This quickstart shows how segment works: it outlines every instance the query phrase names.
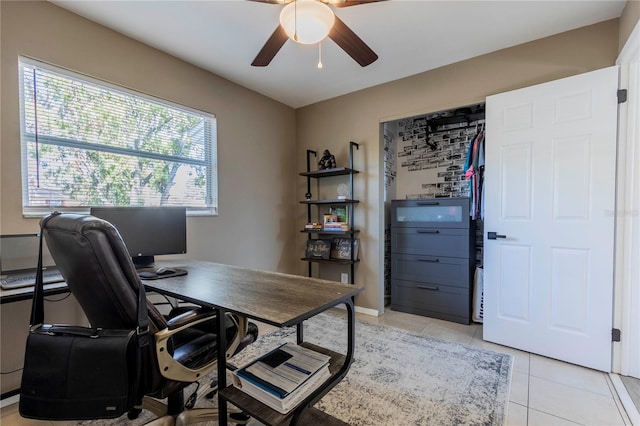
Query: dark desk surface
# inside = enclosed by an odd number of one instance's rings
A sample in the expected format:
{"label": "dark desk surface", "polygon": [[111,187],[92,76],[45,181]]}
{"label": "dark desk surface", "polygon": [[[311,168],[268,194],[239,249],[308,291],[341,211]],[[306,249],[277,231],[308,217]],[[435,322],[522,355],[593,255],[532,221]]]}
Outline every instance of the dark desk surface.
{"label": "dark desk surface", "polygon": [[209,262],[188,260],[165,262],[161,263],[188,270],[188,275],[156,280],[142,280],[148,290],[154,291],[198,304],[219,308],[280,327],[294,325],[333,306],[338,302],[350,298],[363,291],[364,286],[353,284],[342,284],[338,282],[287,274],[254,270]]}
{"label": "dark desk surface", "polygon": [[[0,289],[0,304],[10,303],[25,300],[31,300],[33,297],[34,286],[27,286],[29,287],[24,287],[7,290],[3,289]],[[44,285],[44,295],[47,296],[63,293],[68,293],[69,290],[65,282],[49,284]]]}
{"label": "dark desk surface", "polygon": [[[222,308],[261,321],[281,327],[293,325],[334,305],[337,299],[342,300],[360,293],[365,288],[361,285],[347,284],[295,275],[256,270],[202,261],[188,260],[161,261],[158,265],[184,268],[189,271],[188,275],[156,280],[142,280],[147,289],[199,304]],[[33,286],[9,290],[0,290],[0,304],[33,299]],[[45,296],[69,292],[65,283],[44,285]]]}

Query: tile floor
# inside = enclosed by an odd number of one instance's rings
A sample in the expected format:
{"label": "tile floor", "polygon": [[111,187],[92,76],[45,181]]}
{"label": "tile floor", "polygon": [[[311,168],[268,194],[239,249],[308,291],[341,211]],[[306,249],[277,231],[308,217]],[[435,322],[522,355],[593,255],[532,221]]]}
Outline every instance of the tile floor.
{"label": "tile floor", "polygon": [[[379,317],[357,314],[359,320],[392,326],[442,339],[459,342],[513,355],[514,359],[509,408],[506,425],[554,426],[559,425],[589,425],[598,426],[621,425],[632,425],[619,400],[608,375],[603,373],[487,342],[482,340],[482,324],[473,324],[468,326],[430,318],[387,310],[385,314]],[[68,422],[50,422],[22,419],[17,412],[17,405],[13,404],[1,409],[0,426],[54,425],[58,426],[73,424]],[[268,327],[261,327],[261,334],[270,331]]]}

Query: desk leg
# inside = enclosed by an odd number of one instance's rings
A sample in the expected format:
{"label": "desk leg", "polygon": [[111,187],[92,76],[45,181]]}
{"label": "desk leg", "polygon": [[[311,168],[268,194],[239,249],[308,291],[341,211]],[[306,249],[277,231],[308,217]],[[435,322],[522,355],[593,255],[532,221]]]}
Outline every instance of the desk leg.
{"label": "desk leg", "polygon": [[220,395],[220,390],[224,389],[227,385],[226,380],[226,325],[225,317],[226,313],[224,308],[217,308],[218,327],[217,334],[218,344],[217,364],[218,376],[217,380],[218,388],[218,402],[219,416],[218,425],[227,426],[227,402]]}
{"label": "desk leg", "polygon": [[[355,349],[355,311],[353,298],[341,302],[346,306],[347,326],[347,351],[344,362],[337,373],[331,379],[329,383],[313,392],[308,403],[296,409],[288,426],[292,426],[303,425],[299,422],[303,416],[305,410],[313,405],[318,401],[333,387],[344,378],[350,368],[352,362]],[[304,341],[303,336],[303,322],[297,324],[297,341],[299,345]]]}
{"label": "desk leg", "polygon": [[297,335],[297,344],[299,345],[303,343],[304,341],[304,324],[305,323],[301,322],[297,324],[296,323]]}
{"label": "desk leg", "polygon": [[[354,297],[344,302],[347,311],[348,327],[348,350],[346,356],[345,364],[350,365],[352,361],[355,348],[355,316]],[[346,376],[346,370],[345,373]]]}

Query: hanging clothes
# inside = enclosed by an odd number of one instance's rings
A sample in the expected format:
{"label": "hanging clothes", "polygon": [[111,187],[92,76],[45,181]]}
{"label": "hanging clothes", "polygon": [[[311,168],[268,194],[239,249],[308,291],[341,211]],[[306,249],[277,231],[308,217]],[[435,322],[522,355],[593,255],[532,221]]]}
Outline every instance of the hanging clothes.
{"label": "hanging clothes", "polygon": [[469,180],[470,215],[472,219],[484,218],[484,214],[483,199],[482,194],[484,187],[484,132],[482,128],[474,137],[470,139],[464,168],[466,180]]}
{"label": "hanging clothes", "polygon": [[479,217],[484,221],[484,210],[485,202],[484,204],[485,196],[484,198],[485,182],[484,176],[485,164],[485,150],[484,152],[485,144],[485,139],[483,134],[483,137],[479,152],[478,169],[480,183],[479,188],[480,188],[478,196],[480,200],[479,213]]}

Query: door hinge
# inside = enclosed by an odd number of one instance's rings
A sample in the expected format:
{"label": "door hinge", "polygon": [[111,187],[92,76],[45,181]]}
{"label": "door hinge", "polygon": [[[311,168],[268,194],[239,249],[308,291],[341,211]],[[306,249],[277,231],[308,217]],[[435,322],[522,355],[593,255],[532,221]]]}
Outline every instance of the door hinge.
{"label": "door hinge", "polygon": [[624,103],[627,101],[627,89],[621,89],[617,91],[617,96],[618,102],[619,104]]}
{"label": "door hinge", "polygon": [[612,331],[612,341],[615,342],[620,342],[621,340],[621,330],[616,328],[613,328]]}

